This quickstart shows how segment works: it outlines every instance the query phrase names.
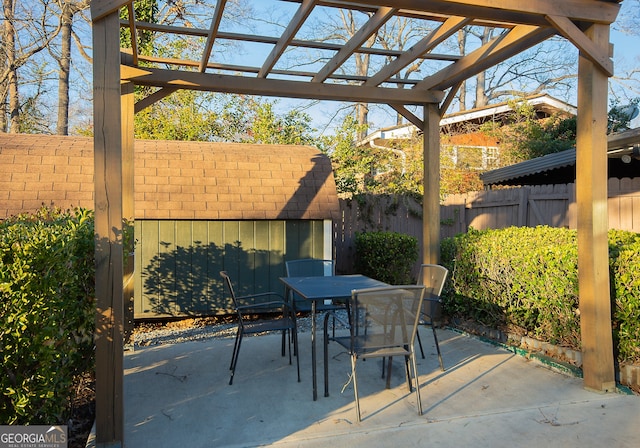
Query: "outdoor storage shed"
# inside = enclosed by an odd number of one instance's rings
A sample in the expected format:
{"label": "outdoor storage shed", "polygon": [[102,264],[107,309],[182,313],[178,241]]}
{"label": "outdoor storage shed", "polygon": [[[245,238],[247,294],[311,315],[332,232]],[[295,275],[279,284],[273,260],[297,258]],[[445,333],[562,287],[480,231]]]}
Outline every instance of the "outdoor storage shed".
{"label": "outdoor storage shed", "polygon": [[[298,258],[333,258],[332,220],[340,210],[330,160],[315,148],[306,146],[270,145],[136,140],[135,145],[135,253],[134,288],[134,317],[139,318],[219,314],[230,312],[230,307],[220,281],[219,270],[227,270],[237,284],[238,295],[271,290],[284,293],[278,278],[285,275],[284,261]],[[22,212],[32,212],[45,205],[94,209],[94,181],[93,138],[4,134],[0,138],[0,219]]]}

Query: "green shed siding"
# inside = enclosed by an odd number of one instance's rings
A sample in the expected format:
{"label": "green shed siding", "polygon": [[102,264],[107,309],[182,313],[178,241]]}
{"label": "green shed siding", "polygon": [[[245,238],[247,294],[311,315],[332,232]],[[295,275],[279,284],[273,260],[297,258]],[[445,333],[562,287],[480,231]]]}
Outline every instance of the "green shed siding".
{"label": "green shed siding", "polygon": [[[228,271],[235,283],[239,295],[270,291],[285,292],[278,278],[285,275],[284,260],[303,258],[325,258],[325,226],[322,220],[224,221],[152,220],[135,220],[136,250],[134,317],[138,319],[160,317],[226,314],[231,312],[230,302],[219,275],[220,270]],[[304,304],[298,304],[300,309],[309,308]]]}

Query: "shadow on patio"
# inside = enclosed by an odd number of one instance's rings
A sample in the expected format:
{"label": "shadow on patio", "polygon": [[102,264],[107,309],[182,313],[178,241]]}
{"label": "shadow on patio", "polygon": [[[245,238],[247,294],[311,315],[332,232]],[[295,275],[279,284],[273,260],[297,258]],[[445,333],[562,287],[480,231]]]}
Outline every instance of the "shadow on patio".
{"label": "shadow on patio", "polygon": [[278,336],[249,337],[244,340],[233,386],[228,385],[228,367],[234,339],[215,339],[149,347],[125,352],[125,445],[132,447],[206,447],[301,446],[305,447],[346,446],[388,447],[396,445],[407,447],[437,443],[443,446],[639,446],[640,397],[620,394],[598,394],[584,390],[581,379],[566,376],[497,347],[449,330],[439,331],[446,371],[440,371],[430,332],[422,329],[426,360],[418,358],[424,415],[417,416],[414,394],[408,392],[401,363],[395,362],[391,390],[385,390],[378,360],[359,362],[358,376],[363,423],[356,422],[352,384],[342,390],[350,375],[350,360],[337,344],[330,344],[330,397],[323,397],[321,355],[319,362],[319,397],[315,403],[312,399],[309,333],[300,333],[301,383],[296,382],[296,368],[280,356]]}

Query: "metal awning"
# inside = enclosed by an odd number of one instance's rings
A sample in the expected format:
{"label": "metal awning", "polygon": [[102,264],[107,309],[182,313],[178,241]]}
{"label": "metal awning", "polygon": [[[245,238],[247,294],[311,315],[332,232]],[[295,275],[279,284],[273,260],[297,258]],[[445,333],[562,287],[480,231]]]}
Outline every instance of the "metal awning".
{"label": "metal awning", "polygon": [[[547,155],[508,166],[485,172],[480,177],[485,186],[496,185],[502,185],[559,183],[570,183],[575,182],[576,149],[572,148],[567,150]],[[640,128],[619,133],[608,136],[608,159],[617,159],[623,156],[632,154],[635,146],[640,144]],[[554,174],[553,171],[563,169],[571,166],[572,170]],[[543,173],[549,176],[539,176]],[[625,174],[629,171],[624,169]],[[617,165],[624,168],[624,165]]]}

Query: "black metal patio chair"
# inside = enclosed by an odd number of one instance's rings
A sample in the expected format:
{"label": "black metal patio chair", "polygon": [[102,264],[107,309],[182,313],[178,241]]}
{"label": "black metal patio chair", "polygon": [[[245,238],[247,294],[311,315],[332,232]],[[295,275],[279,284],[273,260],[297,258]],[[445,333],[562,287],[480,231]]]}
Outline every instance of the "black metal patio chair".
{"label": "black metal patio chair", "polygon": [[[286,336],[289,335],[289,363],[292,364],[291,342],[293,342],[294,351],[296,355],[298,383],[300,380],[300,371],[298,351],[298,342],[296,316],[292,306],[286,302],[282,296],[274,292],[268,292],[242,296],[236,296],[230,277],[226,271],[221,271],[220,273],[229,291],[238,319],[238,325],[231,362],[230,367],[230,376],[229,385],[232,385],[239,354],[243,337],[249,334],[259,334],[278,331],[282,333],[282,356],[285,356],[286,346]],[[248,316],[257,317],[249,320]]]}
{"label": "black metal patio chair", "polygon": [[[425,286],[425,296],[423,302],[420,324],[431,327],[433,335],[441,370],[445,370],[436,332],[436,328],[440,323],[442,311],[442,300],[441,296],[445,281],[449,271],[443,266],[435,264],[422,264],[418,275],[417,284]],[[417,338],[423,360],[425,357],[423,347],[419,332],[418,331]]]}

